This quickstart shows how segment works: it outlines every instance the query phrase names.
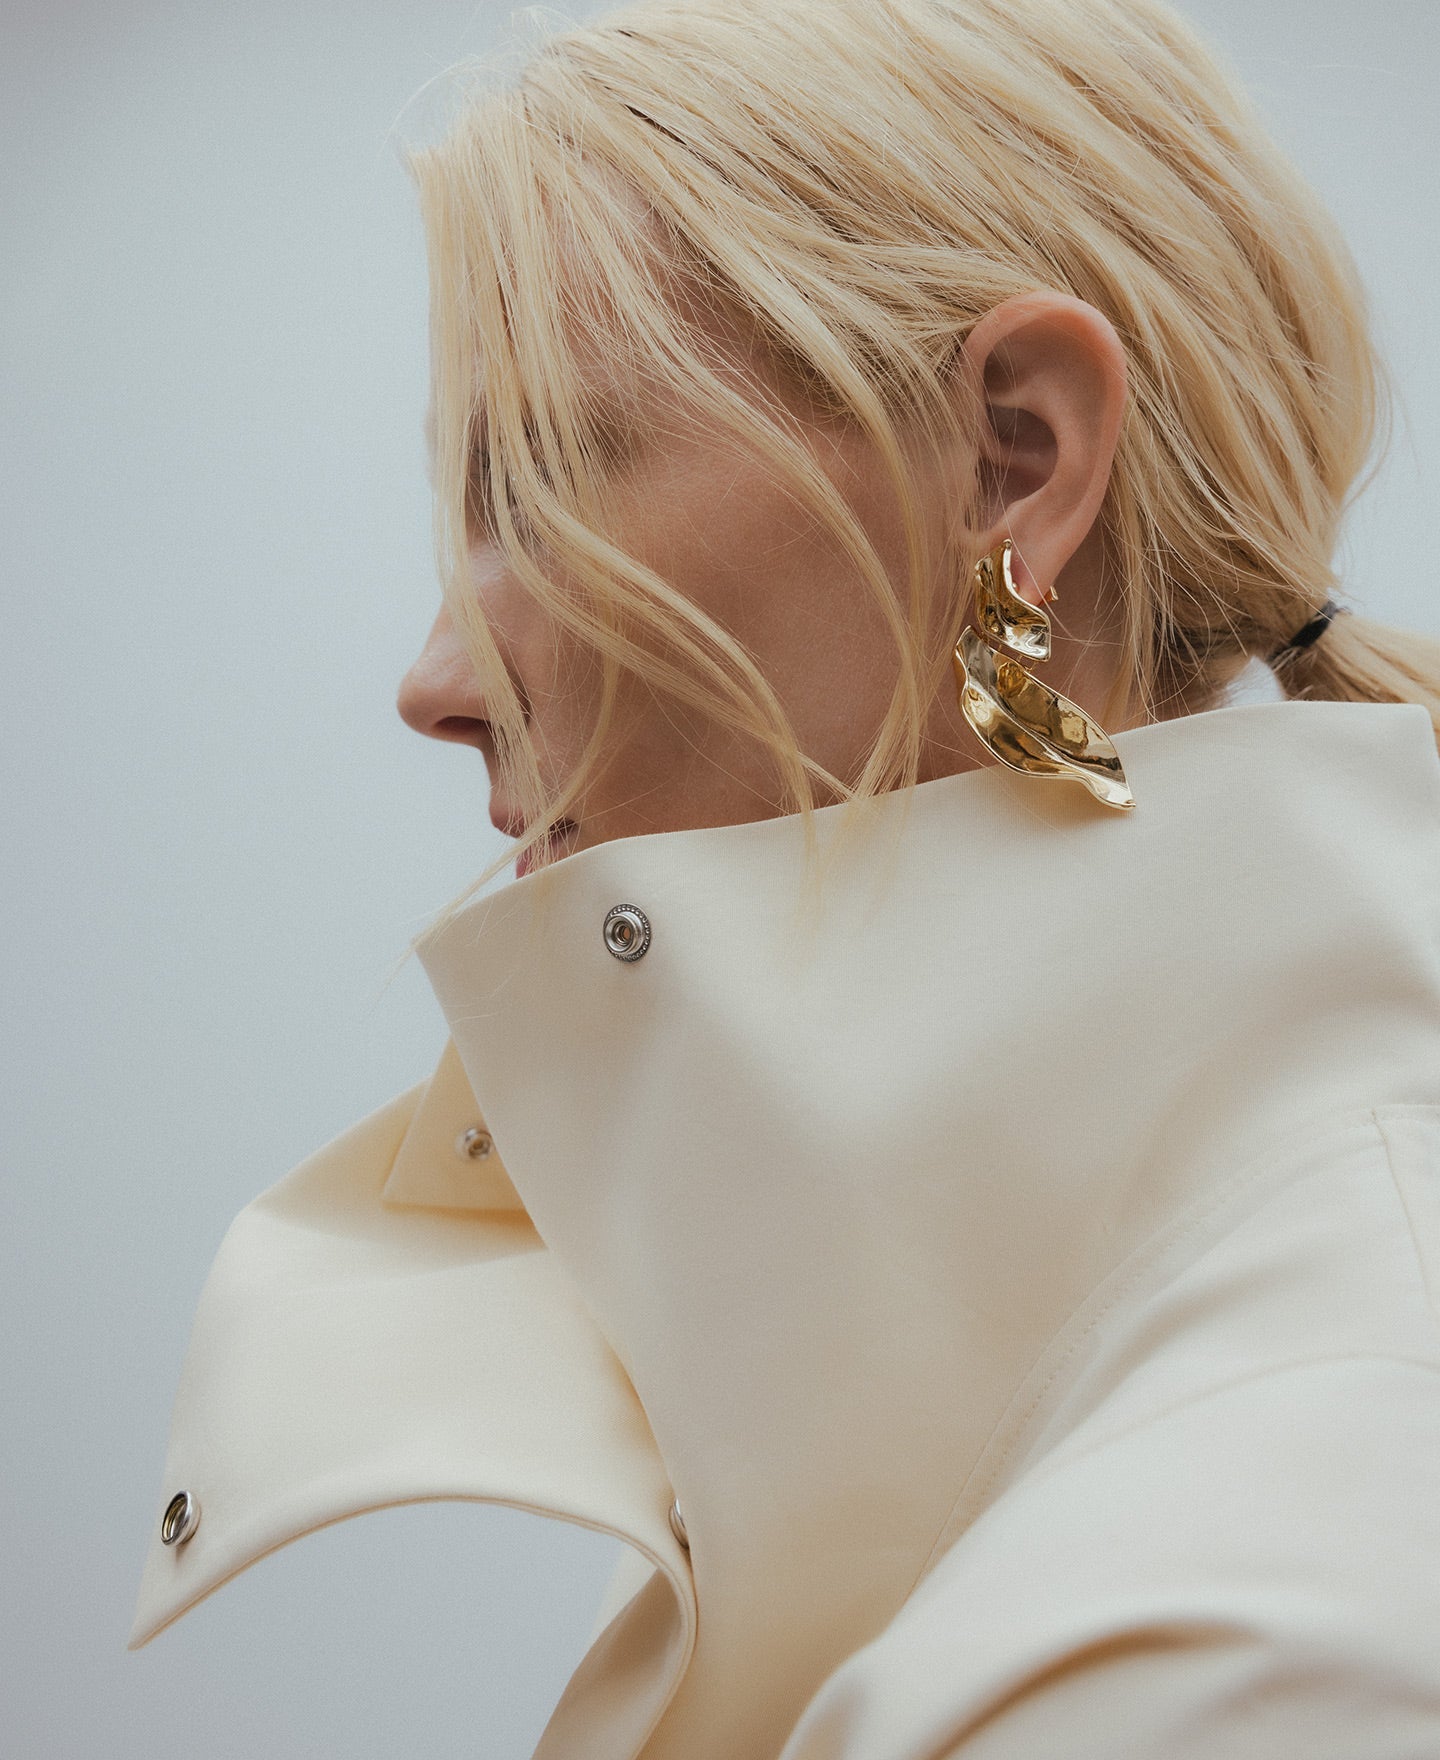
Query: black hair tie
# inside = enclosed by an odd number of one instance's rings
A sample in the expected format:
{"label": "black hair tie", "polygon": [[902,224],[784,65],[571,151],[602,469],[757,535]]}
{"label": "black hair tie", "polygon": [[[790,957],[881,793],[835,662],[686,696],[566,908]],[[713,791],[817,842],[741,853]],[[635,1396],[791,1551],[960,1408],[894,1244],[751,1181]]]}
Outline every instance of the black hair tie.
{"label": "black hair tie", "polygon": [[1298,630],[1288,641],[1269,656],[1269,663],[1273,665],[1289,655],[1312,645],[1324,633],[1335,617],[1348,612],[1350,608],[1327,598],[1321,610]]}

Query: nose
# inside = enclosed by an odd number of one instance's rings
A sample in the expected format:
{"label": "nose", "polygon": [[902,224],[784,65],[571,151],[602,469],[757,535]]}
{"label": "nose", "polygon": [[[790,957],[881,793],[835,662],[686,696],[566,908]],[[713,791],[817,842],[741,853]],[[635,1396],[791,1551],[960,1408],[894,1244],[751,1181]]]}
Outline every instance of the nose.
{"label": "nose", "polygon": [[456,632],[448,608],[442,607],[416,660],[403,677],[397,695],[397,710],[403,721],[415,731],[435,739],[481,746],[489,733],[480,684],[467,653]]}

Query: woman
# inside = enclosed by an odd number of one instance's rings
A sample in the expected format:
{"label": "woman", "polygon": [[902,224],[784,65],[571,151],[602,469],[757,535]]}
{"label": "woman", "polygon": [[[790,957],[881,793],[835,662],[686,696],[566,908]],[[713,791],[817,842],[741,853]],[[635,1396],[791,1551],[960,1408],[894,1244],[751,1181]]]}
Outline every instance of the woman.
{"label": "woman", "polygon": [[[262,1553],[343,1514],[430,1496],[505,1500],[622,1536],[634,1553],[539,1747],[548,1760],[1020,1760],[1039,1755],[1391,1760],[1440,1753],[1440,758],[1440,646],[1342,611],[1331,561],[1341,511],[1368,453],[1379,399],[1356,277],[1332,228],[1191,35],[1154,0],[698,0],[630,9],[544,46],[511,90],[476,94],[416,168],[432,253],[433,443],[446,606],[400,692],[411,725],[481,751],[518,883],[454,904],[417,944],[452,1033],[434,1077],[354,1126],[238,1218],[204,1295],[179,1400],[137,1644]],[[1269,655],[1276,700],[1238,704],[1239,670]]]}

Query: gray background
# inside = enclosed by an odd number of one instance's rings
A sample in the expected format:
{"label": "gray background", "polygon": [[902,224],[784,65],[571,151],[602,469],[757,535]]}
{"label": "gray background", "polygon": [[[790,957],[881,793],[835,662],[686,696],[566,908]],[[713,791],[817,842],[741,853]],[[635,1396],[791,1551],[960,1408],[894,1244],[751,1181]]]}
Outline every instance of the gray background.
{"label": "gray background", "polygon": [[[309,1151],[430,1068],[445,1031],[418,966],[387,980],[410,935],[495,852],[479,756],[419,740],[393,714],[393,689],[436,608],[420,427],[427,392],[423,240],[394,141],[428,132],[426,83],[455,59],[504,39],[510,7],[442,0],[229,6],[135,0],[49,5],[27,0],[0,13],[0,342],[6,905],[1,1301],[4,1595],[0,1595],[0,1750],[28,1757],[526,1756],[580,1653],[616,1549],[601,1538],[512,1512],[438,1505],[341,1524],[261,1564],[135,1657],[122,1649],[155,1503],[169,1406],[197,1293],[231,1214]],[[1192,0],[1186,9],[1226,46],[1359,248],[1406,408],[1395,449],[1349,537],[1348,595],[1390,620],[1440,634],[1431,539],[1440,486],[1440,346],[1431,315],[1440,265],[1439,7],[1430,0]]]}

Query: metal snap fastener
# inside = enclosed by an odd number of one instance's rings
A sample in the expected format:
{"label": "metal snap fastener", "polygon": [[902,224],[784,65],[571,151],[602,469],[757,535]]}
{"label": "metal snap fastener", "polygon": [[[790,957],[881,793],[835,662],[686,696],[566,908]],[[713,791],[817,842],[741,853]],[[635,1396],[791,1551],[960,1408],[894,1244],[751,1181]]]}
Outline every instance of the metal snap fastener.
{"label": "metal snap fastener", "polygon": [[678,1500],[673,1501],[669,1511],[669,1524],[676,1539],[685,1550],[689,1550],[688,1534]]}
{"label": "metal snap fastener", "polygon": [[162,1517],[161,1530],[162,1543],[168,1547],[182,1545],[191,1538],[199,1524],[201,1511],[198,1500],[188,1492],[182,1490],[171,1499]]}
{"label": "metal snap fastener", "polygon": [[649,920],[640,908],[632,904],[620,904],[611,908],[604,919],[603,936],[606,947],[616,957],[627,962],[636,960],[643,956],[650,945],[651,931]]}
{"label": "metal snap fastener", "polygon": [[461,1158],[474,1161],[483,1159],[489,1156],[493,1148],[493,1139],[489,1133],[478,1127],[471,1127],[466,1130],[456,1139],[455,1148],[456,1152]]}

